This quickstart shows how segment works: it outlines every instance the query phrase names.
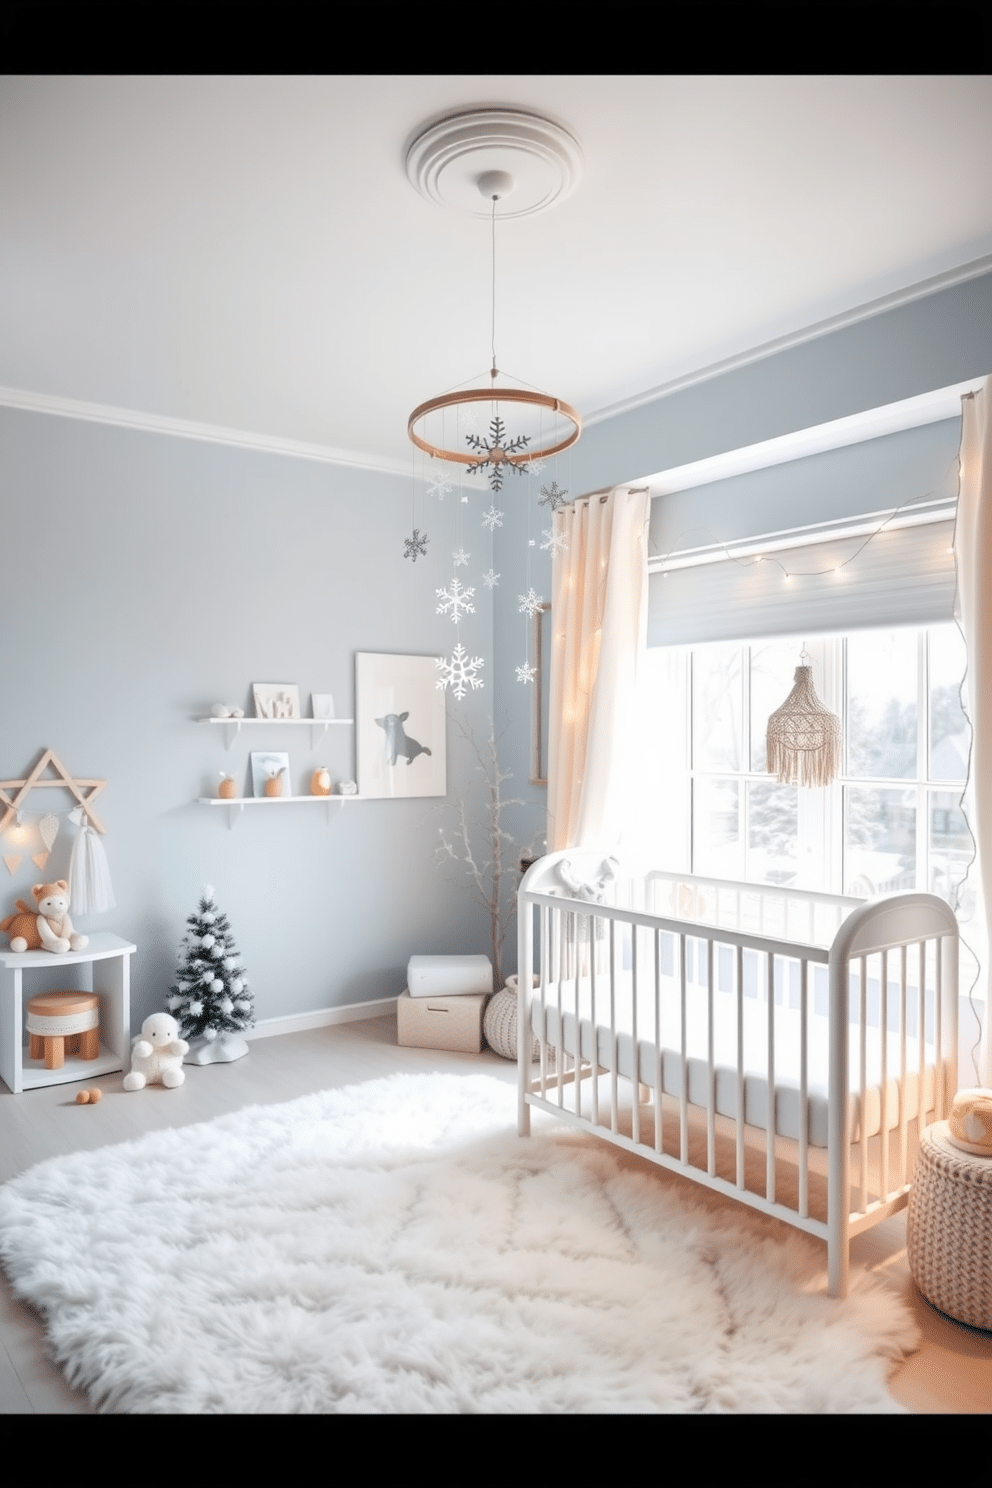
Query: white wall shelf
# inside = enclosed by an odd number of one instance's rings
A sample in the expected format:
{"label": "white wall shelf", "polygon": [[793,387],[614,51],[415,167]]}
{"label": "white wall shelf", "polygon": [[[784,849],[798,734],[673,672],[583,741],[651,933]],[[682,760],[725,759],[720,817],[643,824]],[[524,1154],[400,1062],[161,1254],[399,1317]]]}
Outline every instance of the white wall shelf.
{"label": "white wall shelf", "polygon": [[[91,935],[86,949],[58,955],[44,951],[0,952],[0,1075],[13,1094],[43,1086],[87,1080],[103,1074],[124,1070],[130,1059],[130,957],[137,947],[115,935],[104,932]],[[69,1054],[60,1070],[45,1070],[43,1060],[31,1060],[26,1050],[23,1007],[25,989],[30,997],[32,973],[42,972],[48,981],[53,972],[63,975],[65,990],[89,990],[78,986],[82,979],[67,968],[91,965],[92,989],[100,997],[99,1056],[89,1061]]]}
{"label": "white wall shelf", "polygon": [[318,742],[324,738],[329,728],[354,725],[354,719],[268,719],[251,717],[239,718],[226,718],[208,717],[195,720],[199,723],[225,728],[226,746],[229,752],[242,727],[266,727],[271,728],[294,727],[309,727],[311,731],[311,747],[316,748]]}
{"label": "white wall shelf", "polygon": [[370,799],[356,795],[333,795],[325,796],[250,797],[220,798],[198,797],[198,804],[213,807],[228,807],[228,825],[230,830],[246,807],[275,807],[293,805],[324,806],[328,808],[328,825],[336,817],[337,813],[332,814],[330,808],[351,801]]}

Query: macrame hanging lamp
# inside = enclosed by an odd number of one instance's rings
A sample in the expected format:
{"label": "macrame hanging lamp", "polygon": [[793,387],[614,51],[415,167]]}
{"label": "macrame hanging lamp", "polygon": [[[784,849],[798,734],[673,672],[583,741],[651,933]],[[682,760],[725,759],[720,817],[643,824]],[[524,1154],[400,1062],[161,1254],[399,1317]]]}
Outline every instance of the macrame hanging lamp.
{"label": "macrame hanging lamp", "polygon": [[779,783],[809,787],[827,786],[841,770],[843,743],[841,720],[824,706],[815,692],[810,658],[804,646],[801,655],[801,664],[796,668],[793,689],[781,707],[772,713],[768,721],[766,740],[767,772],[777,776]]}

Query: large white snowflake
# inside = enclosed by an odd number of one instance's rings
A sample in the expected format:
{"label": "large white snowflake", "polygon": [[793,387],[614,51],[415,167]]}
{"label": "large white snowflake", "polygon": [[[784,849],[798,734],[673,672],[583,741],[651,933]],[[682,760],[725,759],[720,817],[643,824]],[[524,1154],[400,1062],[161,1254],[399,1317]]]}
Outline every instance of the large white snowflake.
{"label": "large white snowflake", "polygon": [[542,597],[537,595],[531,586],[526,595],[518,596],[520,603],[518,608],[520,612],[533,616],[541,610],[544,602]]}
{"label": "large white snowflake", "polygon": [[449,591],[441,588],[436,590],[437,597],[442,601],[436,608],[436,614],[448,614],[453,621],[457,623],[463,613],[475,613],[475,606],[470,602],[475,592],[474,587],[464,588],[457,578],[453,578]]}
{"label": "large white snowflake", "polygon": [[502,519],[505,513],[496,509],[492,504],[489,509],[483,514],[482,521],[483,526],[487,527],[492,532],[497,526],[502,527]]}
{"label": "large white snowflake", "polygon": [[436,497],[439,501],[443,501],[445,495],[453,491],[454,487],[443,472],[439,472],[428,479],[425,492],[429,496]]}
{"label": "large white snowflake", "polygon": [[491,568],[482,576],[482,581],[487,588],[491,589],[497,586],[500,575]]}
{"label": "large white snowflake", "polygon": [[525,683],[530,683],[535,675],[537,668],[526,663],[516,668],[516,675],[518,682]]}
{"label": "large white snowflake", "polygon": [[456,699],[464,699],[468,686],[474,690],[483,687],[483,682],[475,673],[485,664],[481,656],[469,659],[463,645],[457,643],[450,661],[440,658],[434,660],[439,673],[436,685],[437,689],[446,690],[450,685]]}
{"label": "large white snowflake", "polygon": [[562,533],[556,533],[551,529],[541,529],[546,541],[540,544],[542,550],[549,551],[554,555],[562,554],[568,547],[567,537]]}
{"label": "large white snowflake", "polygon": [[461,548],[453,552],[453,558],[454,566],[467,566],[469,562],[471,555]]}

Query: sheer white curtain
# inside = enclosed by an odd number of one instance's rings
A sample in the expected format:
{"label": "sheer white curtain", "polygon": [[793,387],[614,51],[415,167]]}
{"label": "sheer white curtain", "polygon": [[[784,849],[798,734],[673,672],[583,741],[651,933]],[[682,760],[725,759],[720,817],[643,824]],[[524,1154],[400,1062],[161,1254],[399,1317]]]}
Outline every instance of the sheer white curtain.
{"label": "sheer white curtain", "polygon": [[582,846],[612,850],[620,838],[628,793],[634,783],[629,765],[636,713],[635,689],[639,662],[646,648],[648,579],[647,550],[650,492],[617,486],[608,496],[585,497],[559,509],[554,518],[555,531],[566,538],[567,547],[553,561],[548,793],[548,849]]}
{"label": "sheer white curtain", "polygon": [[[992,925],[992,582],[992,377],[987,378],[984,388],[963,398],[959,496],[954,543],[957,578],[957,614],[965,636],[968,655],[967,688],[973,735],[967,813],[977,842],[978,856],[973,874],[984,908],[984,944],[976,947],[983,961],[983,984],[976,991],[985,997],[986,1010],[979,1070],[981,1083],[992,1084],[988,1011],[992,1005],[989,971],[988,927]],[[970,1084],[975,1074],[970,1062],[958,1074],[962,1085]],[[964,932],[971,939],[970,926]]]}

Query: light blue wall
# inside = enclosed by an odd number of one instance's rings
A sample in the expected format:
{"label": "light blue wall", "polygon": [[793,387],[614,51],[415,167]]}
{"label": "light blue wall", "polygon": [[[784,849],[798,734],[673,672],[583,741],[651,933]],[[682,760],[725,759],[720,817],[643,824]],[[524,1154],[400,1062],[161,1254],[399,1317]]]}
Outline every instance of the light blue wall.
{"label": "light blue wall", "polygon": [[[220,768],[230,768],[244,786],[249,750],[267,746],[291,753],[294,792],[305,788],[314,763],[328,762],[336,779],[355,776],[356,764],[350,730],[311,752],[309,730],[266,731],[264,741],[245,730],[229,755],[217,730],[192,722],[218,700],[251,708],[251,681],[296,681],[307,709],[311,690],[333,692],[339,714],[353,716],[356,651],[436,655],[452,648],[453,626],[436,612],[435,588],[451,581],[449,547],[439,531],[426,559],[403,560],[401,538],[411,530],[408,480],[66,419],[0,409],[0,475],[5,563],[0,591],[5,668],[0,770],[7,779],[28,770],[44,747],[52,747],[73,774],[109,779],[99,806],[118,907],[104,916],[77,917],[83,930],[110,929],[136,942],[134,1011],[139,1019],[162,1005],[185,920],[204,881],[213,883],[251,976],[259,1019],[394,995],[403,987],[406,962],[413,952],[488,951],[488,922],[433,861],[441,803],[428,799],[345,804],[330,827],[321,808],[248,809],[231,831],[224,811],[193,804],[199,794],[214,794]],[[491,656],[492,617],[484,589],[460,631],[466,648]],[[5,907],[42,875],[27,855],[13,877],[1,863]],[[469,779],[469,762],[449,726],[449,793]],[[66,876],[73,829],[65,824],[43,876]],[[489,691],[467,698],[458,711],[483,733]],[[59,791],[33,795],[29,810],[72,805]]]}
{"label": "light blue wall", "polygon": [[640,477],[992,373],[992,274],[986,274],[826,334],[683,389],[588,428],[572,456],[576,491],[589,491]]}
{"label": "light blue wall", "polygon": [[[436,612],[435,589],[451,582],[450,534],[435,530],[427,559],[404,561],[401,539],[411,528],[408,480],[42,415],[0,409],[0,477],[4,558],[0,610],[6,660],[0,768],[8,779],[23,772],[50,745],[74,773],[109,779],[101,804],[119,908],[81,922],[84,929],[110,928],[136,942],[135,1011],[138,1019],[162,1005],[184,922],[204,881],[213,882],[252,976],[259,1019],[388,996],[401,989],[408,955],[418,951],[488,951],[488,919],[433,861],[442,807],[433,801],[353,803],[328,827],[319,808],[249,812],[229,831],[224,812],[193,805],[229,763],[243,781],[251,743],[244,735],[228,756],[217,733],[191,721],[217,700],[249,706],[252,680],[285,680],[334,695],[340,712],[354,710],[354,654],[361,650],[433,655],[451,651],[454,627]],[[992,274],[775,355],[589,428],[556,476],[575,495],[992,371]],[[543,833],[546,791],[530,785],[531,693],[514,679],[527,641],[518,598],[529,585],[550,596],[550,561],[539,545],[548,512],[537,505],[539,481],[508,485],[496,503],[507,513],[493,544],[500,584],[492,594],[476,583],[476,611],[460,628],[465,648],[486,658],[486,687],[448,710],[484,738],[491,709],[496,719],[507,793],[524,799],[504,820],[521,846]],[[356,771],[350,737],[312,753],[303,729],[277,746],[292,753],[296,790],[325,756],[337,778]],[[929,482],[953,436],[943,424],[902,441],[904,483]],[[478,779],[473,758],[449,720],[449,798]],[[12,877],[0,863],[9,906],[38,873],[28,855]],[[64,829],[44,875],[66,874],[71,829]],[[751,500],[746,479],[734,499]]]}

